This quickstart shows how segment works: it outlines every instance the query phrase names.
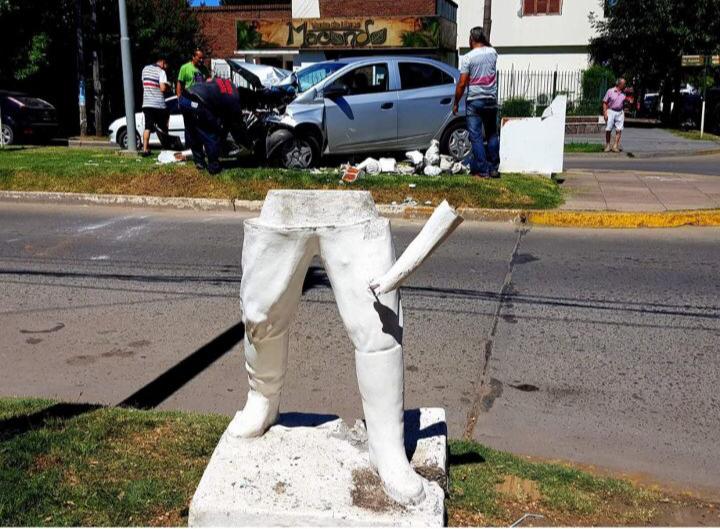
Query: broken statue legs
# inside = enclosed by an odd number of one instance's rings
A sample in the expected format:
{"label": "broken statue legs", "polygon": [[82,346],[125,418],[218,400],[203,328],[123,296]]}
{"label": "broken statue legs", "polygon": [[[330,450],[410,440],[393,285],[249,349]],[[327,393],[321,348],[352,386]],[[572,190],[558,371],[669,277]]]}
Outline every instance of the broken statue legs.
{"label": "broken statue legs", "polygon": [[260,436],[277,421],[281,392],[287,365],[288,343],[288,331],[277,337],[264,340],[254,346],[246,335],[244,342],[247,374],[250,388],[245,406],[236,416],[228,430],[229,434],[235,437],[246,438]]}
{"label": "broken statue legs", "polygon": [[370,463],[377,471],[389,496],[402,504],[417,504],[424,498],[423,480],[412,468],[407,458],[404,443],[403,358],[402,349],[399,345],[385,351],[367,353],[356,351],[355,356],[357,377],[361,395],[367,430]]}

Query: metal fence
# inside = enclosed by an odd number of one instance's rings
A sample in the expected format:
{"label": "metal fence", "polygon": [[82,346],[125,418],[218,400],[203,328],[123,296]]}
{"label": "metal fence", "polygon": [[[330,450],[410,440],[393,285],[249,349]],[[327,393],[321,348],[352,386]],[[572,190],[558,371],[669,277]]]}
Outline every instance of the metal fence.
{"label": "metal fence", "polygon": [[598,107],[606,90],[612,83],[612,79],[603,79],[595,80],[593,85],[583,87],[583,70],[566,71],[548,70],[542,71],[511,69],[498,71],[498,97],[500,104],[509,99],[522,99],[531,101],[536,108],[542,108],[548,105],[555,96],[563,94],[568,96],[568,113],[585,113]]}

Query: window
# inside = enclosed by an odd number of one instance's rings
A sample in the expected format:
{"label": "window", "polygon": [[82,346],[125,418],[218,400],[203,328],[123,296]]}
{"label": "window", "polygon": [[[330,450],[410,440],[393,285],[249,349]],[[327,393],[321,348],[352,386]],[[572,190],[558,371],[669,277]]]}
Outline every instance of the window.
{"label": "window", "polygon": [[358,68],[342,76],[336,83],[340,83],[348,86],[348,95],[359,95],[364,94],[379,93],[388,91],[388,86],[389,78],[388,69],[386,64],[375,64]]}
{"label": "window", "polygon": [[401,88],[404,90],[449,84],[454,84],[454,78],[440,69],[428,64],[408,62],[400,62],[399,67],[401,82]]}
{"label": "window", "polygon": [[333,63],[323,62],[317,64],[311,65],[296,72],[296,77],[298,84],[299,91],[304,92],[321,82],[330,75],[340,69],[347,65],[344,63]]}
{"label": "window", "polygon": [[546,15],[561,14],[561,0],[523,0],[523,16],[542,15]]}

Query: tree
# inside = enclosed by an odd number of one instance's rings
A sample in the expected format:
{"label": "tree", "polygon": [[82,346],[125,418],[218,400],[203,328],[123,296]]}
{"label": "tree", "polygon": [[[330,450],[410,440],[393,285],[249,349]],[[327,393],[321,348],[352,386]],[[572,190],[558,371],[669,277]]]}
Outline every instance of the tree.
{"label": "tree", "polygon": [[680,60],[682,54],[718,53],[720,49],[720,0],[694,0],[691,9],[686,3],[675,0],[618,0],[614,7],[608,7],[606,18],[594,18],[593,24],[599,35],[590,44],[591,55],[596,62],[608,66],[615,72],[628,78],[640,89],[639,93],[646,89],[660,89],[663,95],[665,119],[670,120],[670,102],[678,97],[683,75]]}
{"label": "tree", "polygon": [[491,36],[492,22],[492,0],[484,0],[484,7],[483,28],[485,33],[488,40],[490,40]]}

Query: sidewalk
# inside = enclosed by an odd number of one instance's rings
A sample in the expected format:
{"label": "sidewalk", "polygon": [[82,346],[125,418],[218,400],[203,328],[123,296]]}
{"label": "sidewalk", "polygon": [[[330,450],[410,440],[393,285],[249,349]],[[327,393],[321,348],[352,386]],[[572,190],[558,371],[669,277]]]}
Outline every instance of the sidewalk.
{"label": "sidewalk", "polygon": [[[622,136],[623,155],[627,153],[644,156],[661,156],[671,154],[689,154],[705,152],[712,150],[720,150],[720,143],[712,141],[687,139],[676,135],[664,129],[656,128],[626,128]],[[590,134],[566,135],[565,144],[574,143],[587,143],[600,144],[604,143],[604,133]],[[605,156],[618,156],[609,153]]]}
{"label": "sidewalk", "polygon": [[720,178],[715,176],[633,171],[575,171],[567,173],[562,188],[565,193],[565,203],[558,209],[565,210],[619,211],[628,212],[640,211],[655,212],[678,210],[711,209],[720,207]]}

